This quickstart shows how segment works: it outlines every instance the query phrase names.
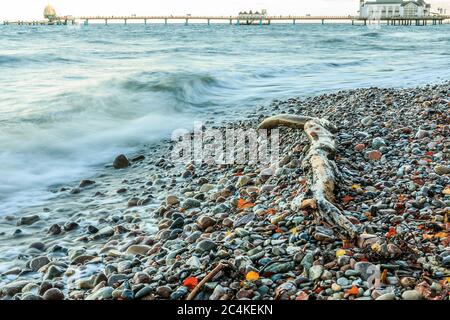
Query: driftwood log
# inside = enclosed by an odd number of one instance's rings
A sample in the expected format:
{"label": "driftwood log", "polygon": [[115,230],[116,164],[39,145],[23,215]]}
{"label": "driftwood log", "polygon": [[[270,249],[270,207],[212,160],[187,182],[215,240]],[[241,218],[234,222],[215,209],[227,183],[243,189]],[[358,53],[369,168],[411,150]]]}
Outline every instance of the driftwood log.
{"label": "driftwood log", "polygon": [[335,186],[340,175],[339,171],[334,161],[336,150],[336,145],[333,134],[337,131],[336,127],[326,119],[314,118],[313,117],[289,115],[282,114],[265,119],[259,126],[260,129],[270,129],[282,126],[304,130],[309,142],[309,149],[301,162],[301,166],[307,177],[309,192],[305,193],[300,193],[292,202],[291,207],[294,211],[308,207],[314,211],[318,218],[338,228],[345,234],[351,238],[355,238],[357,235],[356,227],[348,220],[340,209],[334,204],[335,200]]}

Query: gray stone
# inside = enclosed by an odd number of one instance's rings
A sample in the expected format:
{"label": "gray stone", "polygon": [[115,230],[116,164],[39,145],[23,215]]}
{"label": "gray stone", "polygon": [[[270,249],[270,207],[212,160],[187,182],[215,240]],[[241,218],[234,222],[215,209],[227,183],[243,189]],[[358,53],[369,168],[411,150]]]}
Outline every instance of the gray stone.
{"label": "gray stone", "polygon": [[42,267],[48,264],[51,261],[45,256],[40,256],[42,257],[37,257],[31,260],[30,264],[30,268],[34,271],[37,271]]}
{"label": "gray stone", "polygon": [[226,288],[225,288],[220,285],[216,285],[213,292],[209,298],[209,300],[218,300],[227,292]]}
{"label": "gray stone", "polygon": [[191,256],[186,262],[186,264],[192,268],[199,269],[201,267],[201,263],[198,257],[194,256]]}
{"label": "gray stone", "polygon": [[196,208],[201,206],[201,202],[199,200],[192,198],[188,198],[182,203],[182,207],[183,209],[187,209]]}
{"label": "gray stone", "polygon": [[142,298],[149,295],[153,290],[154,289],[150,286],[146,286],[141,289],[135,294],[135,298],[138,299]]}
{"label": "gray stone", "polygon": [[197,251],[202,252],[208,252],[212,250],[216,250],[217,249],[217,245],[215,242],[208,239],[204,239],[197,244],[196,249]]}
{"label": "gray stone", "polygon": [[128,159],[125,155],[121,154],[122,155],[117,156],[114,161],[113,163],[113,167],[116,169],[122,169],[127,167],[130,166],[130,163]]}
{"label": "gray stone", "polygon": [[22,296],[21,300],[25,300],[26,302],[26,300],[30,301],[37,300],[42,300],[44,299],[40,296],[32,293],[27,293]]}
{"label": "gray stone", "polygon": [[170,295],[170,298],[173,300],[177,300],[185,296],[188,292],[188,288],[183,286],[182,286],[178,288],[177,289],[177,290]]}
{"label": "gray stone", "polygon": [[252,213],[245,215],[240,217],[235,220],[233,224],[234,228],[236,228],[240,226],[245,225],[251,221],[253,221],[256,217],[256,215]]}
{"label": "gray stone", "polygon": [[376,298],[375,300],[395,300],[396,298],[395,294],[393,293],[387,293],[383,294]]}
{"label": "gray stone", "polygon": [[95,234],[93,236],[94,239],[108,238],[114,235],[114,230],[112,227],[108,226],[105,227],[101,229]]}
{"label": "gray stone", "polygon": [[30,281],[24,280],[20,281],[15,281],[3,286],[2,289],[0,286],[0,291],[2,291],[7,295],[12,297],[13,296],[21,291],[29,282]]}
{"label": "gray stone", "polygon": [[144,272],[140,271],[142,272],[138,272],[134,275],[133,279],[135,284],[150,283],[151,281],[151,277],[145,272]]}
{"label": "gray stone", "polygon": [[53,288],[49,289],[44,293],[43,298],[45,300],[64,300],[65,297],[61,290],[60,290],[57,288]]}
{"label": "gray stone", "polygon": [[125,300],[132,300],[134,298],[134,294],[132,290],[128,289],[124,289],[121,293],[120,297]]}
{"label": "gray stone", "polygon": [[187,237],[186,238],[186,242],[188,243],[192,243],[196,242],[196,240],[200,238],[202,234],[200,231],[195,231],[192,233]]}
{"label": "gray stone", "polygon": [[350,284],[350,282],[347,278],[343,277],[341,277],[337,279],[336,282],[338,285],[342,286],[346,286]]}
{"label": "gray stone", "polygon": [[308,252],[302,259],[300,264],[303,266],[304,270],[309,270],[311,267],[313,263],[314,259],[313,254],[310,252]]}
{"label": "gray stone", "polygon": [[51,265],[47,270],[45,274],[44,279],[49,280],[59,277],[64,273],[64,270],[57,266],[53,265]]}
{"label": "gray stone", "polygon": [[206,183],[201,186],[200,191],[201,192],[207,193],[215,188],[215,185]]}
{"label": "gray stone", "polygon": [[422,295],[418,292],[415,290],[407,290],[402,293],[402,299],[405,300],[420,300],[422,299]]}
{"label": "gray stone", "polygon": [[113,286],[118,283],[120,283],[128,279],[128,276],[125,274],[114,274],[108,277],[108,284],[109,286]]}
{"label": "gray stone", "polygon": [[270,273],[283,273],[288,272],[294,269],[294,263],[292,262],[276,262],[272,264],[270,264],[266,269],[265,267],[265,272]]}
{"label": "gray stone", "polygon": [[61,228],[58,224],[55,224],[51,225],[48,231],[48,233],[52,235],[56,235],[60,234],[62,230]]}
{"label": "gray stone", "polygon": [[31,243],[29,247],[32,248],[36,249],[40,251],[45,251],[46,245],[42,242],[34,242],[32,243]]}
{"label": "gray stone", "polygon": [[31,225],[37,221],[41,219],[40,218],[38,215],[33,215],[29,216],[25,216],[20,218],[17,224],[18,225]]}
{"label": "gray stone", "polygon": [[313,281],[314,281],[320,278],[322,274],[323,270],[323,266],[321,265],[313,265],[309,270],[309,279]]}
{"label": "gray stone", "polygon": [[88,186],[90,186],[96,183],[94,182],[96,181],[86,179],[84,180],[82,180],[79,185],[79,188],[84,188]]}
{"label": "gray stone", "polygon": [[367,262],[357,262],[354,267],[354,270],[359,272],[361,276],[362,279],[366,281],[371,275],[375,274],[377,267],[371,263]]}
{"label": "gray stone", "polygon": [[429,134],[429,132],[425,130],[419,129],[416,134],[415,137],[417,139],[422,139],[428,136]]}
{"label": "gray stone", "polygon": [[377,149],[377,150],[384,146],[386,146],[386,144],[385,140],[379,137],[377,137],[372,140],[372,147],[373,149]]}
{"label": "gray stone", "polygon": [[442,266],[447,267],[445,268],[450,267],[450,255],[446,256],[445,256],[442,261]]}
{"label": "gray stone", "polygon": [[362,125],[366,127],[370,127],[373,123],[373,121],[371,117],[372,116],[365,116],[367,117],[362,118],[360,122],[361,122]]}
{"label": "gray stone", "polygon": [[112,298],[112,294],[114,290],[112,287],[108,286],[109,287],[104,287],[99,289],[93,293],[86,297],[86,300],[103,300]]}
{"label": "gray stone", "polygon": [[240,188],[247,185],[249,182],[250,181],[250,177],[249,177],[245,175],[239,177],[237,182],[236,183],[236,188]]}
{"label": "gray stone", "polygon": [[179,217],[175,219],[171,224],[169,228],[170,229],[179,229],[183,227],[184,225],[184,219],[183,217]]}

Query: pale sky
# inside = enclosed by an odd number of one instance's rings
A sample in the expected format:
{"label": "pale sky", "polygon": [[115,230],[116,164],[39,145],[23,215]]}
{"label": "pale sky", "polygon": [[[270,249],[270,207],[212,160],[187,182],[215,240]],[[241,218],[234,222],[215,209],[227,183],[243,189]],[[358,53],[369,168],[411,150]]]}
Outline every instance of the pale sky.
{"label": "pale sky", "polygon": [[[132,14],[143,15],[168,15],[172,14],[213,15],[233,15],[241,11],[268,9],[268,15],[344,15],[355,14],[359,6],[359,0],[0,0],[0,21],[7,20],[43,20],[43,8],[50,3],[55,9],[58,15],[72,15],[76,16],[89,15],[128,15]],[[436,11],[437,7],[445,7],[450,13],[450,0],[428,0],[432,5],[432,11]]]}

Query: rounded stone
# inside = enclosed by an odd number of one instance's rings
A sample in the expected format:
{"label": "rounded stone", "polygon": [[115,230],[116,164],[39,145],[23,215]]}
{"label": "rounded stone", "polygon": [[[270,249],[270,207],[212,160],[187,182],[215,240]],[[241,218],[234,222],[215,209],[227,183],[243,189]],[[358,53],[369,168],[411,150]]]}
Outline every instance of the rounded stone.
{"label": "rounded stone", "polygon": [[114,161],[113,163],[113,167],[116,169],[122,169],[127,167],[130,166],[130,163],[128,159],[125,155],[121,154],[122,155],[117,156]]}
{"label": "rounded stone", "polygon": [[127,248],[126,252],[127,254],[140,255],[145,255],[151,248],[150,246],[146,245],[131,245],[131,246]]}
{"label": "rounded stone", "polygon": [[42,257],[37,257],[31,260],[30,264],[30,268],[34,271],[37,271],[42,267],[48,264],[51,261],[45,256],[40,256]]}
{"label": "rounded stone", "polygon": [[215,242],[208,239],[206,239],[199,242],[196,247],[196,250],[200,252],[208,252],[212,250],[216,250],[217,249],[217,245]]}
{"label": "rounded stone", "polygon": [[174,195],[168,195],[166,198],[166,204],[169,205],[175,205],[179,203],[180,201],[178,197]]}
{"label": "rounded stone", "polygon": [[65,297],[61,290],[60,290],[56,288],[53,288],[49,289],[44,293],[43,298],[45,300],[64,300]]}
{"label": "rounded stone", "polygon": [[201,215],[197,220],[197,224],[200,229],[205,229],[216,224],[216,220],[208,216],[204,215]]}
{"label": "rounded stone", "polygon": [[402,299],[405,300],[420,300],[422,299],[422,295],[418,292],[415,290],[407,290],[402,293]]}

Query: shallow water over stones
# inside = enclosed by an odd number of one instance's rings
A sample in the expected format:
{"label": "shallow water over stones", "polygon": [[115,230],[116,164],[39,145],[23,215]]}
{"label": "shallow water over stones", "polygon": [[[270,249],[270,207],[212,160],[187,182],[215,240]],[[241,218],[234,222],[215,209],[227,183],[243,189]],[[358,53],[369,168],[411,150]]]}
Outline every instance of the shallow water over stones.
{"label": "shallow water over stones", "polygon": [[[74,299],[184,299],[191,289],[183,283],[189,276],[202,280],[220,261],[228,264],[199,292],[198,299],[292,299],[299,298],[330,299],[443,299],[447,297],[447,285],[440,282],[448,272],[450,254],[447,231],[449,200],[449,119],[447,113],[450,101],[449,84],[399,90],[374,88],[345,91],[304,99],[294,98],[261,107],[241,121],[220,124],[253,129],[265,117],[282,112],[324,117],[339,125],[337,163],[342,175],[335,201],[359,230],[360,236],[354,243],[345,239],[332,226],[319,223],[308,209],[293,211],[290,206],[293,196],[303,189],[305,178],[299,166],[307,142],[301,131],[280,129],[282,158],[277,171],[255,165],[226,166],[198,165],[174,166],[165,156],[170,150],[170,141],[141,151],[145,157],[122,170],[107,168],[99,175],[76,185],[80,192],[72,193],[73,185],[57,191],[59,196],[44,206],[31,208],[20,216],[5,217],[1,222],[0,288],[2,298],[39,299]],[[379,283],[373,288],[370,278],[379,271]],[[247,280],[248,272],[257,272],[258,280]]]}

